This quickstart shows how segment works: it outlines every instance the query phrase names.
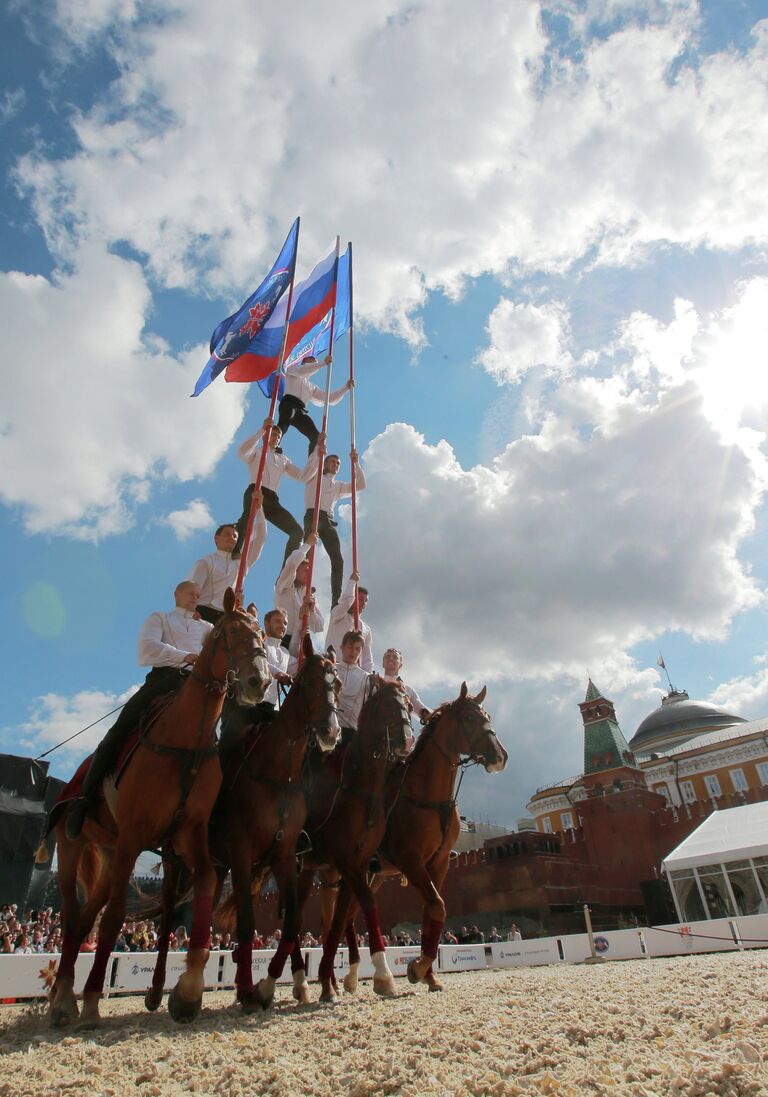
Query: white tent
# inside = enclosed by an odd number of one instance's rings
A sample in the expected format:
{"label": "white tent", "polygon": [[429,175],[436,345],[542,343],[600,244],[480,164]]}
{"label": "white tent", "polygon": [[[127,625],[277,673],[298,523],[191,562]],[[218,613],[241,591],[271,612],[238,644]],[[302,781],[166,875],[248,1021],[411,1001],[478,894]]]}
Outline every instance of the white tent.
{"label": "white tent", "polygon": [[729,809],[714,811],[677,847],[661,862],[671,884],[680,921],[751,914],[768,911],[768,801]]}

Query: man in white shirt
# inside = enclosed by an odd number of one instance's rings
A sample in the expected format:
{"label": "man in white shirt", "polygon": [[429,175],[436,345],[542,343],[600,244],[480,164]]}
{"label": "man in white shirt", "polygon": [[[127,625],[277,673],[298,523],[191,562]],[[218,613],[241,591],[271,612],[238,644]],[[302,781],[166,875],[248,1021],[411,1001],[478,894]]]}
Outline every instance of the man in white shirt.
{"label": "man in white shirt", "polygon": [[[199,588],[200,603],[196,608],[202,619],[214,625],[223,613],[223,599],[228,586],[234,589],[240,564],[239,554],[235,552],[238,535],[235,525],[229,523],[219,526],[214,535],[216,551],[201,558],[195,563],[188,579]],[[260,556],[266,539],[266,524],[262,507],[262,496],[260,492],[252,538],[248,552],[246,574]]]}
{"label": "man in white shirt", "polygon": [[267,660],[272,675],[272,679],[261,704],[269,704],[274,708],[278,702],[278,685],[291,685],[297,666],[297,661],[281,643],[287,632],[288,616],[284,609],[275,608],[267,612],[264,617],[265,645]]}
{"label": "man in white shirt", "polygon": [[[338,455],[330,454],[324,458],[320,495],[319,515],[317,533],[330,559],[331,567],[332,608],[337,606],[341,593],[344,565],[334,512],[336,501],[352,494],[352,482],[335,481],[341,463]],[[304,535],[305,539],[313,528],[316,491],[317,455],[309,457],[305,471],[305,498]],[[365,490],[366,484],[363,470],[357,462],[357,454],[354,450],[352,454],[355,470],[355,482],[357,490]]]}
{"label": "man in white shirt", "polygon": [[[322,364],[313,356],[304,356],[301,362],[287,367],[284,380],[285,390],[279,404],[278,415],[278,427],[283,435],[293,425],[309,441],[308,454],[312,454],[318,441],[319,433],[314,422],[307,412],[307,406],[310,402],[320,406],[325,405],[325,392],[307,379],[325,366],[329,365],[332,359],[328,355]],[[348,380],[342,387],[330,393],[330,406],[340,402],[346,392],[354,385],[354,381]]]}
{"label": "man in white shirt", "polygon": [[285,611],[287,619],[287,628],[283,644],[294,657],[298,658],[301,641],[301,627],[303,616],[308,614],[308,628],[310,633],[318,633],[324,629],[324,619],[316,604],[313,591],[307,598],[305,594],[309,566],[306,558],[316,538],[311,533],[308,539],[288,557],[278,578],[275,589],[275,606]]}
{"label": "man in white shirt", "polygon": [[137,726],[143,712],[153,699],[177,690],[194,664],[212,628],[212,624],[200,619],[195,609],[199,599],[199,587],[187,579],[179,584],[174,591],[175,609],[169,613],[157,612],[150,615],[143,624],[138,641],[138,664],[151,667],[144,683],[125,704],[120,714],[94,753],[79,796],[69,807],[66,825],[67,836],[73,840],[79,836],[85,817],[95,805],[100,785],[106,775],[115,769],[125,740]]}
{"label": "man in white shirt", "polygon": [[389,681],[398,681],[404,688],[416,716],[425,724],[430,715],[430,711],[424,704],[415,690],[402,681],[400,674],[403,663],[402,653],[398,649],[390,648],[384,653],[383,658],[384,680]]}
{"label": "man in white shirt", "polygon": [[513,923],[508,933],[507,938],[508,941],[521,941],[522,937],[517,925]]}
{"label": "man in white shirt", "polygon": [[343,746],[357,729],[359,717],[365,698],[369,675],[359,664],[364,642],[361,633],[350,630],[344,635],[341,645],[341,661],[337,663],[337,674],[342,684],[338,699],[338,717],[341,728],[340,742]]}
{"label": "man in white shirt", "polygon": [[238,448],[238,455],[246,464],[249,471],[250,481],[243,497],[243,512],[236,524],[237,542],[233,551],[238,554],[242,545],[261,458],[261,441],[268,430],[268,441],[261,485],[263,514],[266,520],[288,535],[283,562],[301,544],[302,530],[297,521],[280,502],[277,489],[284,474],[297,481],[304,480],[305,469],[300,468],[284,455],[279,445],[282,434],[280,427],[274,425],[268,417],[258,432],[244,441]]}
{"label": "man in white shirt", "polygon": [[[355,584],[359,578],[358,573],[353,572],[342,595],[331,611],[325,647],[327,651],[332,646],[338,657],[341,651],[341,646],[344,635],[354,628],[354,604]],[[362,613],[368,602],[368,588],[358,586],[358,611],[359,631],[363,637],[364,643],[360,661],[361,668],[369,673],[374,672],[375,666],[373,654],[371,629],[362,619]]]}

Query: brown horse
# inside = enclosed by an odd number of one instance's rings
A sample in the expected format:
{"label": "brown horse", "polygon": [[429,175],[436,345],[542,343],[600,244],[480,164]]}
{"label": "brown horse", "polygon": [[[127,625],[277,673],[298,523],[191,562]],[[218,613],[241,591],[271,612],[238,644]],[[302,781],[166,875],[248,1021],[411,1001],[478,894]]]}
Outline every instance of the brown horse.
{"label": "brown horse", "polygon": [[[220,881],[226,873],[226,866],[231,867],[233,892],[227,907],[235,906],[237,918],[237,999],[247,1013],[268,1004],[286,960],[298,943],[299,911],[297,897],[296,844],[306,819],[306,806],[302,786],[302,770],[308,743],[313,740],[324,753],[335,745],[339,732],[336,704],[340,684],[332,659],[314,652],[308,633],[304,638],[303,663],[278,714],[270,722],[253,727],[239,749],[223,759],[223,785],[220,800],[211,822],[210,843],[215,860],[222,865]],[[275,876],[284,910],[281,942],[257,993],[252,978],[252,945],[255,925],[252,892],[259,889],[270,870]]]}
{"label": "brown horse", "polygon": [[[386,875],[401,874],[422,894],[424,902],[420,956],[407,966],[409,982],[425,982],[433,992],[442,989],[432,970],[446,916],[446,908],[439,891],[448,868],[451,851],[459,834],[460,822],[455,789],[456,776],[464,758],[483,765],[487,772],[500,772],[505,768],[508,756],[492,728],[489,715],[482,706],[486,693],[485,687],[473,698],[469,693],[464,682],[459,697],[435,710],[424,728],[410,757],[388,776],[386,795],[388,810],[387,827],[381,847],[383,870],[377,877],[374,887],[378,888]],[[344,981],[345,989],[352,992],[356,989],[359,963],[359,952],[352,922],[347,920],[350,971]]]}
{"label": "brown horse", "polygon": [[[128,882],[139,853],[169,842],[192,874],[194,891],[193,923],[186,969],[170,997],[169,1009],[175,1020],[192,1020],[201,1008],[204,968],[209,952],[211,909],[216,876],[208,852],[208,822],[221,782],[221,770],[215,744],[215,728],[226,692],[234,692],[243,704],[260,701],[271,679],[260,634],[251,617],[237,608],[235,596],[230,588],[224,598],[225,613],[211,631],[189,677],[171,701],[144,726],[139,742],[123,773],[115,799],[100,804],[96,818],[86,820],[81,836],[73,841],[65,836],[65,811],[56,822],[64,936],[60,963],[50,1002],[50,1018],[58,1027],[78,1018],[77,1005],[73,991],[74,968],[79,948],[105,903],[93,965],[84,988],[81,1025],[93,1026],[99,1022],[99,1006],[108,960],[124,917]],[[80,877],[86,888],[86,901],[81,908],[77,897],[78,868],[82,860],[92,870]]]}
{"label": "brown horse", "polygon": [[[335,995],[333,975],[334,958],[354,900],[362,908],[366,922],[374,971],[374,991],[383,995],[395,994],[394,980],[387,963],[374,895],[368,880],[368,867],[382,840],[386,825],[384,796],[386,775],[392,760],[407,757],[413,745],[408,699],[401,685],[371,676],[367,698],[362,707],[357,729],[345,751],[339,780],[328,768],[316,777],[308,792],[308,814],[307,829],[312,838],[313,852],[305,858],[300,880],[299,904],[305,903],[316,869],[330,866],[341,880],[332,923],[324,938],[323,956],[320,965],[321,1001],[330,1001]],[[299,1001],[307,1001],[303,961],[298,939],[293,953],[294,995]],[[262,994],[263,982],[256,989]]]}

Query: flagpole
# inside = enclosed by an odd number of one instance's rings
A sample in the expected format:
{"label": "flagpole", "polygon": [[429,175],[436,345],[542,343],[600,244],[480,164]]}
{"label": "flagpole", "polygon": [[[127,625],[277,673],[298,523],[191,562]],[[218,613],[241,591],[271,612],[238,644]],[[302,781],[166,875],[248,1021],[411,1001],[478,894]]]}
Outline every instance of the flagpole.
{"label": "flagpole", "polygon": [[665,662],[663,656],[661,652],[659,652],[659,658],[657,661],[657,665],[661,666],[666,674],[668,681],[670,692],[674,692],[674,688]]}
{"label": "flagpole", "polygon": [[[357,468],[356,435],[356,416],[354,378],[354,333],[352,243],[348,241],[349,261],[349,369],[351,386],[350,391],[350,451],[351,479],[352,571],[354,575],[358,575],[357,518],[357,495],[356,490]],[[354,627],[357,632],[360,628],[358,586],[359,580],[355,577],[353,606],[354,618]]]}
{"label": "flagpole", "polygon": [[[340,244],[340,237],[336,236],[334,296],[329,335],[329,360],[327,366],[326,386],[321,433],[316,446],[317,458],[317,466],[312,534],[314,535],[308,558],[308,569],[305,593],[305,600],[311,596],[313,571],[319,519],[320,502],[322,483],[323,467],[326,450],[325,438],[327,431],[330,401],[333,347],[338,281],[338,267]],[[303,638],[308,629],[309,613],[305,610],[301,620],[299,652],[298,656],[299,668],[303,660]]]}
{"label": "flagpole", "polygon": [[[265,426],[262,441],[261,454],[248,519],[245,530],[235,588],[235,594],[241,594],[247,569],[247,560],[257,508],[258,494],[261,487],[268,448],[270,431]],[[288,293],[285,324],[278,365],[267,419],[274,425],[274,416],[281,379],[282,380],[294,285],[300,226],[300,216],[297,221],[296,247],[294,262]]]}

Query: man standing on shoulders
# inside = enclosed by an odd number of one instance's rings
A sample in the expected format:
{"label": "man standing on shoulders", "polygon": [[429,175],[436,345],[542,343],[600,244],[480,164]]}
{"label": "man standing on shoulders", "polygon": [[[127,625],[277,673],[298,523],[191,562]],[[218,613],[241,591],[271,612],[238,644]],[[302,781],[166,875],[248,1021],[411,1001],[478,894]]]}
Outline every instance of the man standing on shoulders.
{"label": "man standing on shoulders", "polygon": [[[198,614],[207,622],[215,624],[223,613],[223,599],[228,586],[234,589],[240,564],[239,554],[235,551],[238,538],[237,528],[233,523],[220,525],[214,535],[216,551],[201,558],[194,565],[188,579],[200,588],[200,603],[197,607]],[[260,556],[266,537],[266,528],[260,492],[257,512],[248,553],[246,574]]]}
{"label": "man standing on shoulders", "polygon": [[388,681],[398,681],[403,687],[408,697],[414,712],[422,723],[426,723],[430,715],[430,711],[424,704],[415,690],[403,682],[400,673],[403,663],[402,653],[397,649],[391,648],[384,653],[383,659],[384,679]]}
{"label": "man standing on shoulders", "polygon": [[[333,647],[338,656],[340,654],[343,637],[349,631],[354,629],[354,606],[355,584],[359,579],[359,573],[353,572],[342,595],[331,611],[326,641],[326,649]],[[362,669],[369,673],[373,673],[375,669],[372,647],[371,629],[362,619],[362,613],[368,602],[368,588],[358,586],[358,609],[359,631],[363,637],[364,644],[360,662]]]}
{"label": "man standing on shoulders", "polygon": [[[311,354],[303,358],[301,362],[286,367],[284,381],[285,386],[284,395],[280,400],[278,412],[278,426],[283,434],[292,426],[308,439],[308,455],[312,454],[318,441],[319,433],[317,427],[307,411],[307,406],[310,402],[320,406],[325,405],[325,392],[308,379],[325,365],[329,365],[332,359],[328,355],[322,364]],[[348,380],[342,387],[330,393],[329,405],[333,406],[340,402],[346,392],[354,386],[354,381]]]}
{"label": "man standing on shoulders", "polygon": [[95,807],[100,786],[104,778],[115,769],[124,743],[137,726],[144,711],[152,699],[178,690],[195,662],[212,628],[211,624],[201,619],[195,610],[199,597],[199,588],[189,580],[179,583],[174,592],[175,609],[169,613],[155,612],[144,621],[138,643],[138,665],[151,667],[143,685],[126,703],[117,719],[95,751],[84,779],[79,797],[70,804],[67,814],[66,832],[71,841],[79,837],[86,815]]}
{"label": "man standing on shoulders", "polygon": [[308,628],[310,633],[318,633],[324,629],[324,619],[316,604],[313,591],[308,597],[305,593],[310,564],[306,559],[312,544],[316,542],[316,535],[310,534],[307,540],[288,557],[278,578],[275,589],[275,603],[277,608],[284,610],[287,620],[287,630],[282,643],[294,657],[298,658],[301,640],[301,626],[304,615],[308,616]]}
{"label": "man standing on shoulders", "polygon": [[243,496],[243,512],[236,525],[237,532],[236,553],[241,550],[261,458],[261,442],[265,431],[269,432],[261,485],[263,510],[265,519],[288,535],[283,562],[301,543],[302,531],[297,521],[280,502],[278,492],[280,481],[284,474],[297,481],[303,481],[306,472],[284,455],[279,445],[282,433],[280,427],[273,425],[271,419],[266,419],[261,429],[238,447],[238,455],[246,464],[249,470],[250,482]]}
{"label": "man standing on shoulders", "polygon": [[[352,494],[352,482],[336,481],[335,477],[340,467],[339,455],[329,454],[324,458],[320,497],[317,533],[329,557],[331,566],[332,609],[340,600],[344,566],[334,512],[336,501]],[[304,534],[305,540],[313,528],[318,457],[314,454],[309,458],[305,471],[305,499]],[[363,490],[366,486],[364,472],[357,462],[357,454],[354,450],[352,456],[355,472],[355,482],[357,490]],[[325,442],[325,435],[321,433],[321,440]]]}
{"label": "man standing on shoulders", "polygon": [[343,636],[341,644],[341,661],[337,663],[337,674],[342,684],[338,699],[338,715],[341,732],[340,743],[344,745],[357,729],[359,717],[365,698],[369,675],[359,664],[364,642],[362,634],[351,629]]}

